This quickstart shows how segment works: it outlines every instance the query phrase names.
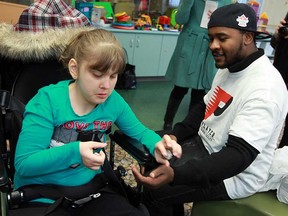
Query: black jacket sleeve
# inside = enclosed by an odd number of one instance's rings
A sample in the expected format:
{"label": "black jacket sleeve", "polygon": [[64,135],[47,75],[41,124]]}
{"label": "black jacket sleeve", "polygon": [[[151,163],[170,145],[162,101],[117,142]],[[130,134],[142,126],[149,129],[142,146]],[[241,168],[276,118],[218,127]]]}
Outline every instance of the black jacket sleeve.
{"label": "black jacket sleeve", "polygon": [[279,42],[279,39],[276,38],[275,35],[273,35],[270,41],[270,44],[275,50]]}
{"label": "black jacket sleeve", "polygon": [[203,101],[193,107],[183,121],[176,124],[175,125],[171,133],[173,135],[177,137],[177,142],[181,144],[185,139],[196,134],[197,134],[198,131],[200,127],[200,125],[203,119],[204,119],[205,109],[206,106],[204,102]]}
{"label": "black jacket sleeve", "polygon": [[255,159],[260,152],[244,140],[244,139],[230,135],[227,142],[226,146],[222,148],[219,152],[210,154],[202,159],[198,160],[191,160],[187,162],[183,165],[178,167],[173,167],[174,171],[174,180],[172,184],[179,185],[184,185],[182,184],[191,185],[197,187],[209,187],[210,185],[214,185],[228,178],[236,175],[240,173],[246,169]]}

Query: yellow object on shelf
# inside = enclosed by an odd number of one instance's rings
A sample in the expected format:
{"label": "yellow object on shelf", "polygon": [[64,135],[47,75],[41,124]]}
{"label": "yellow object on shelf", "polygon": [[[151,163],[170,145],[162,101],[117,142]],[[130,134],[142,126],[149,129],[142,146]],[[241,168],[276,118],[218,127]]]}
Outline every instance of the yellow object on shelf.
{"label": "yellow object on shelf", "polygon": [[258,24],[259,22],[258,27],[258,31],[265,32],[267,32],[266,28],[268,24],[268,16],[266,12],[262,12],[264,13],[261,13],[259,19]]}
{"label": "yellow object on shelf", "polygon": [[258,16],[258,12],[260,5],[260,3],[255,0],[250,0],[250,2],[249,0],[247,4],[254,9],[255,12]]}
{"label": "yellow object on shelf", "polygon": [[118,12],[120,13],[116,13],[115,16],[116,18],[121,16],[126,15],[126,12]]}
{"label": "yellow object on shelf", "polygon": [[263,12],[262,14],[261,12],[260,19],[264,19],[268,20],[268,16],[266,12]]}

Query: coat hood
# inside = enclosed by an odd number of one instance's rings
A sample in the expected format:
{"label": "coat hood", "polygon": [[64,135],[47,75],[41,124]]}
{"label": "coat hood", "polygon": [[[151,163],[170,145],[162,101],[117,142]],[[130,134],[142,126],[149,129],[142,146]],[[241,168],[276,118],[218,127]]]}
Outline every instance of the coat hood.
{"label": "coat hood", "polygon": [[65,28],[53,29],[48,29],[42,32],[34,32],[24,31],[20,32],[18,31],[14,31],[13,25],[4,23],[0,23],[0,54],[2,57],[25,62],[34,61],[43,61],[49,59],[58,59],[68,43],[73,36],[80,32],[86,30],[90,30],[94,28],[92,27]]}

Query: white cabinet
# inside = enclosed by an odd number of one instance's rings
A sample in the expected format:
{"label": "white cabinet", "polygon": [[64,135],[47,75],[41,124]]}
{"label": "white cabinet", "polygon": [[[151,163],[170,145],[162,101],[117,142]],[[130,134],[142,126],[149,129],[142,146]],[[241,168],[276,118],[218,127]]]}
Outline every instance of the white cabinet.
{"label": "white cabinet", "polygon": [[126,50],[128,54],[128,59],[130,63],[136,65],[136,76],[153,76],[157,75],[159,64],[160,55],[162,42],[162,35],[153,35],[153,38],[151,35],[145,34],[121,33],[117,32],[118,33],[114,33],[117,38],[121,43]]}
{"label": "white cabinet", "polygon": [[177,41],[178,33],[173,33],[170,35],[164,35],[165,32],[159,32],[132,30],[115,30],[111,30],[127,51],[129,63],[136,65],[136,76],[141,77],[164,76],[166,72],[167,67],[173,52]]}
{"label": "white cabinet", "polygon": [[177,37],[174,35],[163,35],[162,43],[162,47],[161,51],[159,67],[158,72],[158,76],[165,76],[167,69],[169,63],[175,48],[177,43]]}

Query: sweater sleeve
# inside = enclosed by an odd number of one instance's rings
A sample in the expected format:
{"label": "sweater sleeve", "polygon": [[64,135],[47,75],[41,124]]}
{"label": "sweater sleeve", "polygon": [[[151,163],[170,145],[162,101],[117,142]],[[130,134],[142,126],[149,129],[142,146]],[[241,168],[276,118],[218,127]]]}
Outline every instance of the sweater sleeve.
{"label": "sweater sleeve", "polygon": [[119,94],[118,103],[119,107],[122,107],[120,113],[117,117],[115,123],[120,130],[125,134],[130,137],[135,139],[146,146],[151,154],[154,155],[154,152],[155,146],[162,138],[152,130],[147,128],[146,126],[141,123],[134,113],[130,107],[120,95]]}
{"label": "sweater sleeve", "polygon": [[277,36],[274,34],[271,39],[270,44],[275,50],[279,42],[279,38],[278,37],[280,36]]}
{"label": "sweater sleeve", "polygon": [[196,186],[208,187],[210,185],[216,184],[230,177],[234,176],[238,174],[247,168],[255,159],[259,153],[259,151],[253,147],[243,139],[241,138],[230,135],[228,139],[227,145],[218,152],[207,156],[202,159],[196,160],[191,160],[181,166],[177,167],[173,167],[174,171],[174,180],[173,184],[186,184]]}
{"label": "sweater sleeve", "polygon": [[50,103],[49,96],[42,91],[38,91],[40,92],[27,104],[24,116],[23,124],[16,148],[15,161],[15,168],[19,175],[29,177],[45,175],[57,172],[62,170],[69,169],[71,164],[81,164],[82,162],[79,150],[79,141],[72,142],[67,145],[60,146],[56,148],[49,148],[49,147],[54,129],[52,111],[53,107]]}

